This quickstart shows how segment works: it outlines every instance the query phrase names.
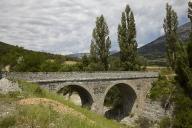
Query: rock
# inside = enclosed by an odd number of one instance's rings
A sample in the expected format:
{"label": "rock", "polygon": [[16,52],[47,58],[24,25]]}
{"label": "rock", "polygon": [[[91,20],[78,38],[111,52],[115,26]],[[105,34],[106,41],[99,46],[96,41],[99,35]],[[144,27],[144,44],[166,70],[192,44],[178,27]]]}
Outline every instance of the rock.
{"label": "rock", "polygon": [[10,92],[20,92],[21,90],[19,87],[18,83],[13,82],[5,78],[2,78],[0,81],[0,94],[6,94]]}

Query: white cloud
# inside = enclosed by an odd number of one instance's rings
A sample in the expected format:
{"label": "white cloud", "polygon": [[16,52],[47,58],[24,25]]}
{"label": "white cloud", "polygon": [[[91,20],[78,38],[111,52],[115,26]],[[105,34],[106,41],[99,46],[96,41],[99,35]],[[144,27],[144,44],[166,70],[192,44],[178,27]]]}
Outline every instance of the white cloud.
{"label": "white cloud", "polygon": [[165,15],[165,3],[168,2],[173,5],[173,8],[177,11],[179,18],[181,24],[187,22],[187,1],[183,0],[48,0],[0,0],[0,40],[16,45],[22,46],[29,49],[45,51],[62,54],[80,52],[89,51],[89,47],[93,28],[95,24],[95,17],[104,14],[105,17],[110,29],[110,36],[112,40],[113,49],[117,49],[118,46],[117,41],[117,26],[120,21],[121,13],[124,9],[127,3],[129,4],[134,12],[137,26],[137,39],[140,46],[144,44],[148,43],[157,37],[163,34],[162,27],[163,19]]}

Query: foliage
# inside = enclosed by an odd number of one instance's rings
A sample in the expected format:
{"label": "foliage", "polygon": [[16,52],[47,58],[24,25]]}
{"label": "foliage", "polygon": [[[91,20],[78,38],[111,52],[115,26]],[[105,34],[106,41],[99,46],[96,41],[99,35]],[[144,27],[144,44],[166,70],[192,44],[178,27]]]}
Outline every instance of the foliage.
{"label": "foliage", "polygon": [[177,19],[177,15],[175,11],[172,9],[172,5],[171,7],[167,2],[166,9],[166,18],[164,19],[164,23],[163,25],[165,33],[166,39],[167,56],[169,63],[173,70],[174,68],[175,70],[176,60],[176,55],[178,39],[177,30],[178,23]]}
{"label": "foliage", "polygon": [[42,87],[36,86],[38,87],[34,90],[34,94],[40,97],[43,97],[44,95],[44,93],[42,89],[40,88]]}
{"label": "foliage", "polygon": [[[157,81],[156,81],[152,83],[152,87],[150,91],[149,98],[150,96],[150,99],[157,101],[161,101],[162,108],[163,107],[165,107],[166,101],[167,103],[167,99],[169,99],[169,97],[172,93],[173,95],[173,93],[175,89],[175,82],[173,78],[170,78],[170,80],[168,80],[168,75],[160,75]],[[169,100],[173,101],[172,99]]]}
{"label": "foliage", "polygon": [[123,97],[118,87],[116,86],[115,86],[111,88],[107,94],[104,102],[104,106],[111,107],[115,108],[116,107],[119,105],[121,105],[123,101],[122,102],[122,97]]}
{"label": "foliage", "polygon": [[89,57],[88,59],[87,55],[84,55],[81,60],[82,62],[83,67],[87,67],[89,64]]}
{"label": "foliage", "polygon": [[192,100],[192,92],[191,94],[192,88],[192,65],[191,60],[192,56],[191,52],[192,48],[192,38],[190,38],[189,42],[186,49],[185,48],[184,46],[180,45],[180,47],[178,48],[180,48],[177,52],[177,57],[178,57],[176,65],[176,70],[175,68],[176,75],[177,73],[176,79],[180,85],[185,91],[185,92]]}
{"label": "foliage", "polygon": [[144,117],[139,117],[136,121],[137,126],[140,128],[150,128],[152,124],[150,120],[148,118]]}
{"label": "foliage", "polygon": [[58,71],[58,69],[63,62],[69,60],[73,60],[77,61],[77,59],[65,56],[52,54],[48,53],[41,52],[37,52],[24,49],[21,47],[9,45],[2,42],[0,42],[0,70],[5,68],[6,66],[10,66],[10,70],[9,71],[49,71]]}
{"label": "foliage", "polygon": [[192,126],[192,100],[187,96],[186,95],[184,91],[181,87],[180,88],[178,85],[177,90],[175,93],[175,99],[174,97],[175,104],[173,125],[174,128],[191,128]]}
{"label": "foliage", "polygon": [[100,63],[90,63],[87,68],[86,70],[89,71],[104,71],[105,69],[104,65],[103,65]]}
{"label": "foliage", "polygon": [[92,41],[91,40],[90,51],[90,60],[92,63],[96,63],[98,60],[97,51],[95,43]]}
{"label": "foliage", "polygon": [[22,58],[18,63],[17,61],[17,64],[15,68],[15,71],[20,71],[27,72],[25,71],[34,72],[38,72],[40,70],[40,66],[45,60],[45,58],[41,56],[39,55],[41,54],[34,53],[32,54],[27,54],[24,56]]}
{"label": "foliage", "polygon": [[118,71],[123,70],[121,66],[121,63],[120,58],[116,57],[110,57],[109,60],[109,70],[114,71]]}
{"label": "foliage", "polygon": [[169,117],[163,117],[165,118],[161,119],[160,124],[159,123],[160,128],[170,128],[171,124],[171,121]]}
{"label": "foliage", "polygon": [[60,70],[62,65],[58,62],[56,61],[46,60],[48,61],[44,61],[40,66],[40,71],[45,72],[52,72],[59,71]]}
{"label": "foliage", "polygon": [[101,17],[97,17],[96,22],[96,26],[93,30],[92,37],[93,37],[91,43],[90,56],[94,59],[97,59],[99,63],[103,65],[104,66],[104,70],[108,70],[108,58],[110,54],[109,50],[111,47],[111,41],[109,37],[109,30],[106,22],[103,15],[99,16]]}
{"label": "foliage", "polygon": [[82,71],[83,69],[83,65],[79,63],[72,65],[65,64],[61,65],[60,69],[58,70],[61,72],[65,72],[78,71]]}
{"label": "foliage", "polygon": [[[168,55],[168,59],[172,60],[171,65],[174,70],[175,69],[176,76],[175,79],[177,83],[176,85],[176,89],[174,93],[174,99],[173,97],[174,102],[173,125],[174,128],[191,128],[192,126],[192,79],[192,65],[191,60],[192,56],[191,52],[192,48],[192,29],[189,42],[187,48],[186,48],[180,43],[172,44],[170,45],[174,45],[175,49],[173,50],[172,48],[173,55],[174,59],[172,58],[170,59]],[[173,27],[171,30],[167,31],[169,38],[167,38],[171,41],[176,42],[176,36],[172,33],[176,33],[176,23],[177,25],[176,18],[177,20],[176,14],[171,8],[171,7],[167,5],[167,10],[169,10],[170,15],[168,24],[166,24],[170,26],[168,27]],[[172,15],[172,19],[171,17]]]}
{"label": "foliage", "polygon": [[138,68],[138,66],[136,62],[137,52],[136,32],[136,29],[134,15],[129,6],[127,4],[125,11],[122,13],[121,22],[118,27],[118,41],[120,49],[120,58],[122,65],[122,66],[124,69],[125,70],[137,70]]}

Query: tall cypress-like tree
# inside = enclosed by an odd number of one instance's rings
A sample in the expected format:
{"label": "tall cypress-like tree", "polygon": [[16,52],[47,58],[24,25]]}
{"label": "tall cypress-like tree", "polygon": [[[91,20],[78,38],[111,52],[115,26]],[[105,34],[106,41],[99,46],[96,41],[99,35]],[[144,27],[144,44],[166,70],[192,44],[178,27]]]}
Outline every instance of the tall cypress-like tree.
{"label": "tall cypress-like tree", "polygon": [[[175,71],[177,75],[176,79],[179,83],[181,87],[185,90],[186,94],[192,99],[192,27],[191,30],[188,46],[187,44],[187,48],[186,50],[183,48],[181,47],[180,49],[182,50],[176,51],[180,54],[177,54],[177,62],[176,69]],[[191,21],[191,25],[192,23],[192,2],[189,2],[189,9],[188,16],[190,19]],[[182,46],[181,44],[180,46]]]}
{"label": "tall cypress-like tree", "polygon": [[188,52],[188,56],[190,67],[191,69],[192,67],[192,1],[190,1],[188,5],[189,5],[188,12],[188,18],[190,19],[191,23],[191,29],[189,42],[187,50]]}
{"label": "tall cypress-like tree", "polygon": [[103,65],[105,70],[108,70],[108,58],[110,54],[109,50],[111,47],[111,41],[109,37],[109,30],[106,22],[103,15],[99,16],[101,17],[97,17],[96,22],[96,26],[93,31],[92,36],[91,47],[90,54],[91,54],[90,56],[94,58],[100,63]]}
{"label": "tall cypress-like tree", "polygon": [[130,5],[127,5],[125,10],[126,11],[122,12],[121,22],[118,27],[118,41],[120,49],[120,57],[121,61],[124,66],[124,70],[134,70],[136,69],[135,65],[136,67],[137,48],[136,33],[136,27],[135,22],[134,15],[129,6]]}
{"label": "tall cypress-like tree", "polygon": [[176,13],[168,3],[166,6],[166,16],[164,20],[164,24],[163,25],[166,37],[166,41],[167,55],[168,60],[169,64],[169,65],[173,70],[175,69],[176,61],[177,56],[176,58],[177,47],[178,39],[177,30],[178,24],[177,15]]}

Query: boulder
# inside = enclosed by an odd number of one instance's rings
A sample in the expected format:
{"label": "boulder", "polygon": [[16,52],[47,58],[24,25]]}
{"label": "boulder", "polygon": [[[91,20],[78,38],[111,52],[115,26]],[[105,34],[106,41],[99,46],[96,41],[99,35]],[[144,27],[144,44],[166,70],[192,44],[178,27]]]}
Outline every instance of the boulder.
{"label": "boulder", "polygon": [[21,90],[19,87],[18,83],[14,82],[11,81],[5,78],[1,78],[3,79],[0,79],[0,94],[6,94],[10,92],[20,92]]}

